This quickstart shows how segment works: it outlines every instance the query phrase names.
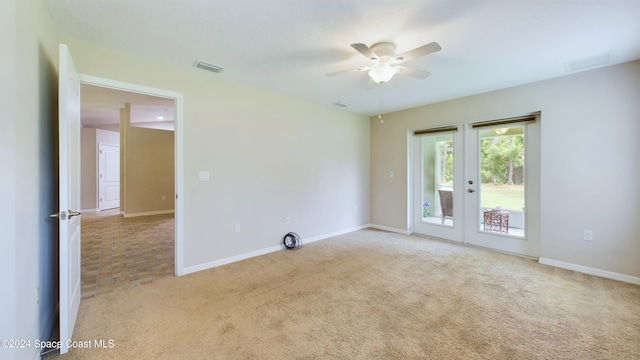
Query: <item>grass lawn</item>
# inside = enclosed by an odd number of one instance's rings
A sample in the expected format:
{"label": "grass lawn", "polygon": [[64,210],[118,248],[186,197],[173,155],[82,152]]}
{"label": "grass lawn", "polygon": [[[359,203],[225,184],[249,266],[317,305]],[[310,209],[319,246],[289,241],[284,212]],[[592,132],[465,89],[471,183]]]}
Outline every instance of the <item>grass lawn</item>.
{"label": "grass lawn", "polygon": [[501,205],[503,209],[516,210],[521,210],[524,206],[524,185],[509,185],[501,184],[483,183],[481,186],[481,206],[494,208]]}

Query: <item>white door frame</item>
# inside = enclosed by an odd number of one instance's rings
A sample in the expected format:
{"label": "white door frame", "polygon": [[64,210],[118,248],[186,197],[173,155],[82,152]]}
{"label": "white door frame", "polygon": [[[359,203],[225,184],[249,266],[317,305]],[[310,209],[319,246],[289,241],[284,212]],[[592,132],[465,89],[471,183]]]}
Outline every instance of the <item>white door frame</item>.
{"label": "white door frame", "polygon": [[83,74],[80,74],[80,82],[84,84],[117,90],[137,93],[157,97],[172,99],[175,101],[175,129],[174,133],[175,151],[174,157],[175,165],[175,274],[177,276],[184,275],[184,247],[183,243],[184,225],[184,204],[183,199],[184,195],[183,162],[184,157],[183,140],[183,94],[176,92],[135,84]]}

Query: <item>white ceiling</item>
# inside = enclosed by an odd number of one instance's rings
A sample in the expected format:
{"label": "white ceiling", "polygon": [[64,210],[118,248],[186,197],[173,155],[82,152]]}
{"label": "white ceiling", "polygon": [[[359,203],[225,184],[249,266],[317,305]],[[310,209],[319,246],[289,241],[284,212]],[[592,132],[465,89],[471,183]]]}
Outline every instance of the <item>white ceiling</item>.
{"label": "white ceiling", "polygon": [[130,120],[132,125],[139,126],[144,123],[152,127],[158,123],[173,123],[174,119],[174,100],[135,93],[82,84],[81,93],[81,120],[83,127],[95,127],[108,129],[110,128],[117,129],[120,121],[120,109],[124,108],[126,103],[131,104],[131,116]]}
{"label": "white ceiling", "polygon": [[[397,54],[434,41],[441,45],[442,51],[404,64],[432,72],[425,81],[399,75],[383,86],[384,112],[397,110],[565,75],[565,63],[610,53],[610,62],[604,66],[640,59],[640,0],[274,0],[270,1],[248,0],[120,0],[98,1],[74,0],[45,0],[62,37],[113,49],[151,60],[198,72],[203,75],[243,83],[329,106],[340,100],[352,104],[345,110],[370,115],[378,114],[380,90],[367,88],[367,73],[352,72],[329,78],[325,73],[368,65],[369,61],[349,46],[353,43],[373,44],[384,40],[396,43]],[[193,67],[197,59],[225,67],[223,72],[215,74]]]}

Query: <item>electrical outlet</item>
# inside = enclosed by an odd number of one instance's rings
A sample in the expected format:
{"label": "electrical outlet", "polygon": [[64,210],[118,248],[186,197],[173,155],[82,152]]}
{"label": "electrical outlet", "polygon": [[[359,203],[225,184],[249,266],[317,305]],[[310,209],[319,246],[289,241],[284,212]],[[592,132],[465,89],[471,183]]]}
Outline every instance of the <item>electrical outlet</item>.
{"label": "electrical outlet", "polygon": [[291,218],[290,216],[286,216],[285,221],[286,224],[290,224],[291,222]]}
{"label": "electrical outlet", "polygon": [[162,201],[166,200],[166,195],[162,195],[161,198],[161,200],[164,200]]}
{"label": "electrical outlet", "polygon": [[394,177],[394,172],[392,171],[389,172],[389,177],[392,178]]}
{"label": "electrical outlet", "polygon": [[586,241],[592,241],[593,239],[593,235],[592,231],[588,230],[584,230],[583,235],[583,239]]}
{"label": "electrical outlet", "polygon": [[235,233],[240,233],[240,224],[235,224],[235,230],[234,228]]}

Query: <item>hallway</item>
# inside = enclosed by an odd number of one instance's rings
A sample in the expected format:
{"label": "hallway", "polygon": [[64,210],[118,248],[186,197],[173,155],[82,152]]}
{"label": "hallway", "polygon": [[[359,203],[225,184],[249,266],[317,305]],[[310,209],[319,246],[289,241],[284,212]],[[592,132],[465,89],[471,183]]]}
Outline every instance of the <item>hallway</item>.
{"label": "hallway", "polygon": [[82,280],[82,298],[88,298],[104,293],[117,291],[126,288],[151,282],[157,279],[174,275],[175,271],[174,261],[175,257],[175,222],[173,214],[126,218],[122,217],[119,213],[119,208],[100,212],[82,214],[81,272]]}

